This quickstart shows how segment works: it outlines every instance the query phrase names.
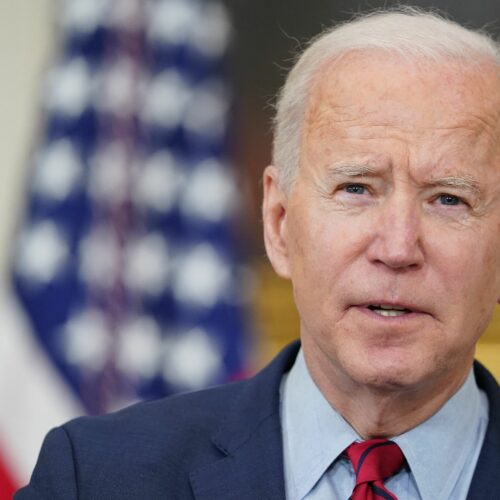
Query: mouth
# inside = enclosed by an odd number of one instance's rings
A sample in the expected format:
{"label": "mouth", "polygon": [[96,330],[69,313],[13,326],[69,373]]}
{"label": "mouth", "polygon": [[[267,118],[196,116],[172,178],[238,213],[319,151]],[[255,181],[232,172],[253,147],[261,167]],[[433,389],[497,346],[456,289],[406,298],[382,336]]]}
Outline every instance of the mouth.
{"label": "mouth", "polygon": [[417,311],[403,306],[394,305],[378,304],[371,304],[367,306],[367,308],[380,316],[387,317],[399,317],[407,315]]}
{"label": "mouth", "polygon": [[351,307],[371,317],[386,321],[406,321],[413,319],[421,318],[428,315],[433,316],[429,310],[423,310],[420,306],[413,303],[405,302],[392,302],[374,299],[376,300],[353,304]]}

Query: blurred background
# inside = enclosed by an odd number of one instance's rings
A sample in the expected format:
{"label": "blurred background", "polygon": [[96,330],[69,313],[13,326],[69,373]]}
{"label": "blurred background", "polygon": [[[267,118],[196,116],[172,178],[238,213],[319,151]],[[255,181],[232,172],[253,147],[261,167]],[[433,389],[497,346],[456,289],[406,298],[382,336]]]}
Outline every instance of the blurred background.
{"label": "blurred background", "polygon": [[[0,500],[28,479],[44,435],[52,427],[80,414],[108,412],[133,402],[250,376],[285,344],[298,336],[298,323],[288,283],[275,276],[266,260],[261,235],[261,173],[270,160],[273,100],[296,53],[308,39],[333,22],[350,18],[354,12],[395,2],[267,0],[38,0],[34,2],[10,2],[0,1],[0,56],[2,76],[0,87],[0,367]],[[498,36],[500,29],[500,5],[497,0],[413,2],[414,6],[439,7],[467,26],[485,27]],[[478,356],[500,380],[500,314],[498,310],[478,349]]]}

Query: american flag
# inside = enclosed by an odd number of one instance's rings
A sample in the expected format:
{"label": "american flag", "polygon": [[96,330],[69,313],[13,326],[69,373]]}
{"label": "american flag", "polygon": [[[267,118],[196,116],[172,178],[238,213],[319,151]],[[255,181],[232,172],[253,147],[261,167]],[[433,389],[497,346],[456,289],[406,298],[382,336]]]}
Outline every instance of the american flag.
{"label": "american flag", "polygon": [[[63,0],[59,8],[60,49],[46,77],[43,92],[44,122],[29,181],[25,216],[18,235],[13,266],[13,285],[31,337],[25,340],[25,385],[10,389],[11,405],[23,408],[0,417],[0,452],[4,463],[0,465],[0,498],[9,498],[8,489],[27,480],[43,436],[49,427],[80,413],[96,414],[113,410],[138,400],[154,398],[180,391],[192,390],[241,377],[245,369],[246,303],[245,269],[239,257],[235,228],[238,201],[234,173],[229,161],[231,96],[228,82],[226,54],[231,25],[222,4],[215,0]],[[12,364],[20,364],[12,354]]]}

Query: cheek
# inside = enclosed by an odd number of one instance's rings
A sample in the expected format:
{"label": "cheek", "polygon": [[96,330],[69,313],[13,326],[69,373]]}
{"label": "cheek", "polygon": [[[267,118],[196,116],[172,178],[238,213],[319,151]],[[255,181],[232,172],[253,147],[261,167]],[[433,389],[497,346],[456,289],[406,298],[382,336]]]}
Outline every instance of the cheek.
{"label": "cheek", "polygon": [[317,298],[320,291],[324,286],[320,283],[327,271],[325,266],[328,259],[329,248],[328,241],[328,234],[323,220],[314,216],[313,210],[292,208],[288,213],[287,244],[291,278],[297,306],[300,310],[301,306],[314,302]]}
{"label": "cheek", "polygon": [[294,224],[290,228],[290,263],[292,281],[297,305],[300,309],[306,306],[308,310],[312,308],[319,314],[330,316],[334,313],[337,304],[343,301],[346,293],[352,289],[356,289],[360,287],[359,273],[354,272],[357,268],[357,260],[366,247],[366,240],[368,231],[364,230],[350,218],[324,210],[319,209],[301,213],[299,217],[294,217]]}
{"label": "cheek", "polygon": [[313,270],[318,269],[322,270],[322,276],[331,273],[334,267],[338,267],[343,258],[352,237],[346,227],[324,214],[317,216],[312,212],[294,218],[294,222],[289,233],[290,255],[296,274],[301,272],[310,274]]}
{"label": "cheek", "polygon": [[357,214],[352,214],[333,209],[326,203],[318,203],[314,207],[292,214],[290,229],[291,256],[296,273],[307,273],[316,280],[329,282],[331,286],[343,276],[346,280],[352,272],[352,264],[360,258],[366,251],[373,236],[373,228],[377,226],[373,216],[369,213]]}
{"label": "cheek", "polygon": [[500,241],[498,241],[495,246],[495,248],[491,248],[491,250],[484,256],[483,261],[483,268],[488,276],[493,282],[494,292],[497,302],[500,298]]}
{"label": "cheek", "polygon": [[455,303],[462,303],[464,312],[469,315],[471,311],[477,311],[480,315],[485,314],[485,310],[489,310],[498,299],[500,291],[500,241],[496,238],[492,238],[491,233],[483,232],[482,234],[474,233],[468,235],[464,234],[460,235],[454,239],[450,238],[448,245],[435,245],[439,250],[435,255],[439,262],[438,267],[441,281],[450,295],[455,298]]}
{"label": "cheek", "polygon": [[302,215],[294,218],[288,234],[288,244],[291,275],[294,287],[299,286],[307,286],[308,282],[317,280],[321,274],[321,270],[325,257],[325,233],[324,228],[313,219],[306,214],[300,214]]}

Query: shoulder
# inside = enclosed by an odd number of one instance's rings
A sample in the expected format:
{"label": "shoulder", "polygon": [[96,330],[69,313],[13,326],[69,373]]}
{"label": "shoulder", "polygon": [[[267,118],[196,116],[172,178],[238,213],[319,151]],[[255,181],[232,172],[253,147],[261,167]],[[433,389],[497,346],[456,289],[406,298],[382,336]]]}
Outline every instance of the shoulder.
{"label": "shoulder", "polygon": [[[98,498],[159,498],[168,493],[171,498],[191,498],[189,472],[216,462],[241,447],[261,431],[271,419],[276,420],[279,410],[279,388],[282,375],[293,364],[299,344],[294,344],[281,353],[271,364],[253,378],[201,391],[138,404],[105,416],[77,418],[51,431],[44,442],[31,482],[16,498],[48,498],[52,499],[93,498],[98,491]],[[279,425],[267,434],[266,441],[276,444],[280,438]]]}
{"label": "shoulder", "polygon": [[77,453],[87,454],[91,453],[97,457],[105,457],[117,450],[120,453],[134,453],[134,461],[137,462],[142,453],[147,454],[148,460],[155,456],[159,459],[171,453],[190,455],[213,453],[212,437],[229,432],[236,427],[249,429],[272,413],[276,412],[279,405],[279,386],[282,374],[293,364],[299,344],[293,344],[286,349],[268,366],[254,377],[244,381],[235,382],[200,391],[173,396],[155,401],[139,403],[118,412],[98,417],[81,417],[66,424],[61,428],[67,435]]}
{"label": "shoulder", "polygon": [[497,498],[500,475],[500,388],[494,377],[481,364],[476,361],[474,364],[474,371],[477,383],[480,389],[484,391],[488,399],[489,409],[489,420],[487,429],[470,488],[470,498]]}
{"label": "shoulder", "polygon": [[474,365],[474,374],[479,388],[485,392],[488,398],[490,409],[490,416],[492,414],[500,420],[500,387],[497,381],[494,377],[482,364],[475,360]]}
{"label": "shoulder", "polygon": [[169,493],[172,498],[190,498],[189,470],[214,459],[220,458],[220,453],[212,443],[210,437],[219,426],[223,414],[231,404],[231,399],[239,393],[248,382],[239,382],[208,390],[137,404],[112,414],[92,417],[80,417],[52,430],[45,439],[39,458],[29,485],[18,493],[16,500],[35,498],[39,499],[106,498],[159,498]]}
{"label": "shoulder", "polygon": [[489,420],[484,442],[483,451],[489,449],[494,453],[496,461],[498,465],[498,470],[500,470],[500,387],[498,383],[491,373],[486,368],[476,361],[474,364],[474,372],[478,386],[486,395],[488,399],[489,411]]}
{"label": "shoulder", "polygon": [[161,454],[177,451],[177,444],[187,453],[190,442],[199,447],[203,438],[209,438],[212,433],[216,431],[224,417],[249,381],[242,381],[201,391],[179,395],[148,402],[142,402],[108,415],[93,417],[81,417],[64,424],[62,428],[79,453],[91,453],[102,458],[115,450],[122,454],[133,453],[136,462],[140,454],[145,453],[150,457],[156,453]]}

